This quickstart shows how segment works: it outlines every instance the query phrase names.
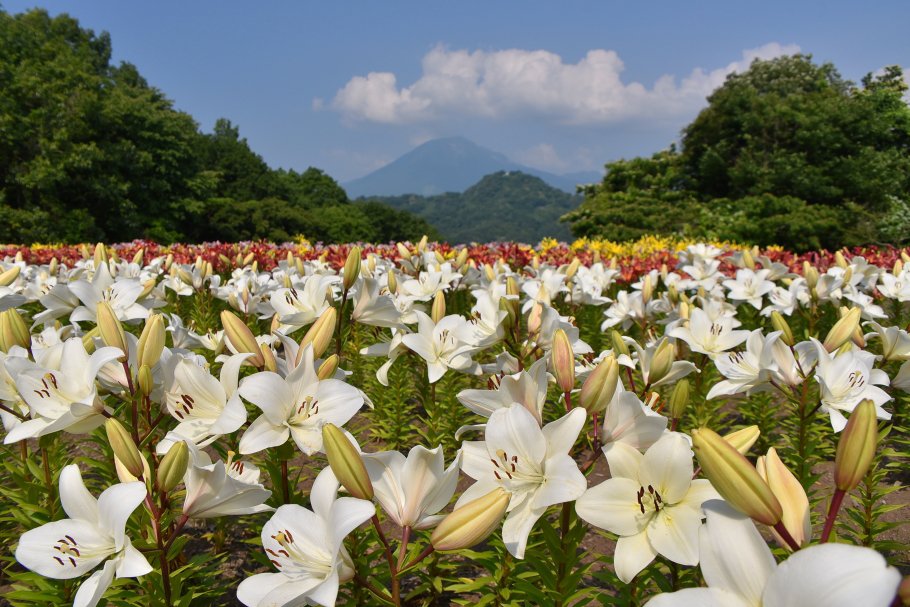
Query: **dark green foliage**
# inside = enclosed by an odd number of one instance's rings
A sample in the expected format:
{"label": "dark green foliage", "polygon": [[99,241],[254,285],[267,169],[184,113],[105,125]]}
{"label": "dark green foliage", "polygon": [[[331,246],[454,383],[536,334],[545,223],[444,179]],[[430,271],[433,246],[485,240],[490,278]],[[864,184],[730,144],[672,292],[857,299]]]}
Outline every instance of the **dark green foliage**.
{"label": "dark green foliage", "polygon": [[449,193],[433,196],[406,195],[371,199],[414,214],[426,220],[442,233],[443,238],[453,243],[484,242],[499,240],[512,240],[522,242],[536,242],[545,237],[553,237],[562,240],[570,240],[569,230],[558,224],[559,217],[575,208],[580,202],[580,198],[549,186],[539,178],[519,172],[500,171],[487,176],[463,193]]}
{"label": "dark green foliage", "polygon": [[651,233],[732,240],[763,245],[776,244],[800,251],[872,243],[904,243],[907,238],[910,214],[910,110],[902,97],[906,89],[900,67],[888,67],[881,76],[867,76],[860,87],[842,79],[832,64],[815,65],[809,56],[799,55],[764,61],[758,60],[744,73],[731,75],[709,98],[709,104],[683,132],[681,154],[671,148],[648,159],[623,160],[608,164],[603,182],[586,190],[586,200],[577,211],[566,216],[575,234],[621,240]]}
{"label": "dark green foliage", "polygon": [[159,242],[256,239],[287,240],[298,234],[327,242],[416,238],[431,231],[426,223],[391,209],[353,207],[338,182],[314,167],[302,172],[271,169],[240,135],[239,128],[224,118],[217,121],[212,134],[201,134],[191,115],[177,111],[161,91],[149,85],[131,64],[111,65],[111,37],[81,28],[76,20],[64,14],[53,18],[40,9],[13,16],[0,10],[0,242],[72,242],[148,238]]}

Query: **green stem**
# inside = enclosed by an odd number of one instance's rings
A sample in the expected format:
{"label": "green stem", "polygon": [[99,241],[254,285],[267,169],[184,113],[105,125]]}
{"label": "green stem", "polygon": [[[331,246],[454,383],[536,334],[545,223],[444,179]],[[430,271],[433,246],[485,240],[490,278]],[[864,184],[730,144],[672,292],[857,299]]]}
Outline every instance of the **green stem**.
{"label": "green stem", "polygon": [[281,459],[281,476],[283,499],[283,503],[287,504],[291,503],[290,496],[290,492],[288,464],[288,459]]}
{"label": "green stem", "polygon": [[558,596],[556,602],[556,607],[563,607],[564,603],[564,595],[567,589],[563,588],[564,579],[567,573],[567,557],[566,553],[568,549],[567,540],[570,529],[571,519],[571,502],[563,502],[562,507],[560,524],[561,544],[561,552],[557,569],[556,588]]}
{"label": "green stem", "polygon": [[45,487],[47,491],[48,507],[51,519],[55,517],[56,502],[54,486],[52,480],[52,476],[49,464],[49,460],[46,447],[42,446],[40,450],[42,455],[42,464],[44,475]]}

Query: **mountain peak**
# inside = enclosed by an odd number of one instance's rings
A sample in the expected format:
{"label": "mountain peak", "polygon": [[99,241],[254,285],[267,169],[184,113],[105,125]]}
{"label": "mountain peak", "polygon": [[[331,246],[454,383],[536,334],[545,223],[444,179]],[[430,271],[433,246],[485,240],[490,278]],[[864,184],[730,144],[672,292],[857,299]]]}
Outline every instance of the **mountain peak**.
{"label": "mountain peak", "polygon": [[[502,171],[518,171],[539,177],[552,186],[574,194],[579,175],[575,174],[568,178],[527,167],[514,162],[502,154],[481,146],[470,140],[459,136],[428,140],[390,163],[363,177],[343,184],[351,198],[380,195],[385,196],[408,194],[431,195],[446,192],[461,192],[479,181],[483,176]],[[597,173],[591,173],[590,182],[601,179]]]}

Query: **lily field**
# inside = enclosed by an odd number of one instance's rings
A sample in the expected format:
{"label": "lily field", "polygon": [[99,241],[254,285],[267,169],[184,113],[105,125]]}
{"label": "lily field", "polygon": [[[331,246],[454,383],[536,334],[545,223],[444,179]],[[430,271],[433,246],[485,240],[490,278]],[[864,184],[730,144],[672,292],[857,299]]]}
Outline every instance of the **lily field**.
{"label": "lily field", "polygon": [[0,414],[4,429],[0,479],[1,601],[13,605],[138,606],[457,605],[488,606],[648,605],[652,607],[885,607],[910,604],[907,520],[910,393],[910,250],[870,248],[798,255],[784,250],[645,238],[633,243],[592,242],[453,246],[433,242],[344,245],[246,243],[161,246],[141,241],[112,245],[0,247]]}

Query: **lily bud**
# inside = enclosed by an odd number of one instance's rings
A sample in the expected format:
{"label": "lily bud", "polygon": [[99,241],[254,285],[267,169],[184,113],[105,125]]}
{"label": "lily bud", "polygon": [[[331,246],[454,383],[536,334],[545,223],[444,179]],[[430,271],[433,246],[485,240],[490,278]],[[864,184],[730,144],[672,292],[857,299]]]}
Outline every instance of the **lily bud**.
{"label": "lily bud", "polygon": [[834,258],[835,262],[838,267],[844,269],[848,267],[848,264],[841,251],[835,251]]}
{"label": "lily bud", "polygon": [[165,492],[170,491],[182,481],[188,469],[189,461],[189,451],[186,442],[182,440],[173,444],[161,460],[157,473],[157,482],[159,489]]}
{"label": "lily bud", "polygon": [[250,252],[243,258],[242,262],[242,266],[246,266],[254,262],[255,257],[255,253],[254,252]]}
{"label": "lily bud", "polygon": [[55,257],[50,260],[48,271],[51,276],[56,276],[59,268],[59,260]]}
{"label": "lily bud", "polygon": [[571,344],[567,335],[563,329],[558,329],[553,333],[551,356],[551,361],[557,384],[564,393],[569,392],[574,388],[575,382],[575,368],[574,355]]}
{"label": "lily bud", "polygon": [[668,339],[664,339],[659,345],[652,358],[649,370],[648,381],[652,385],[665,377],[672,367],[676,356],[675,347]]}
{"label": "lily bud", "polygon": [[[811,531],[809,502],[806,493],[798,479],[787,468],[780,459],[775,449],[771,447],[766,456],[759,457],[756,464],[756,468],[759,474],[768,484],[774,494],[780,502],[783,509],[782,523],[792,537],[799,545],[803,545],[810,539]],[[789,544],[772,528],[772,533],[779,545],[790,550]]]}
{"label": "lily bud", "polygon": [[140,248],[134,255],[132,259],[132,263],[138,265],[142,265],[144,260],[145,250],[144,248]]}
{"label": "lily bud", "polygon": [[705,475],[723,498],[736,508],[754,520],[772,527],[781,521],[783,514],[782,506],[769,487],[749,461],[713,430],[702,428],[692,432],[693,449]]}
{"label": "lily bud", "polygon": [[141,394],[148,397],[152,392],[154,388],[154,381],[151,369],[148,365],[140,365],[137,377],[137,382]]}
{"label": "lily bud", "polygon": [[828,352],[834,352],[853,337],[854,332],[859,326],[861,311],[860,307],[851,308],[840,320],[838,320],[826,336],[823,345]]}
{"label": "lily bud", "polygon": [[317,371],[317,377],[321,380],[328,379],[334,376],[339,364],[339,358],[337,354],[333,354],[321,364]]}
{"label": "lily bud", "polygon": [[760,428],[756,425],[752,425],[727,434],[722,438],[731,445],[741,454],[745,456],[760,436]]}
{"label": "lily bud", "polygon": [[894,263],[892,273],[895,277],[900,275],[902,273],[904,265],[903,261],[901,259],[897,259]]}
{"label": "lily bud", "polygon": [[497,527],[505,514],[512,496],[503,489],[498,487],[489,493],[463,505],[446,516],[433,531],[430,541],[431,545],[438,551],[458,550],[471,547],[486,539]]}
{"label": "lily bud", "polygon": [[688,301],[683,300],[684,295],[680,298],[680,302],[678,308],[678,314],[681,319],[687,321],[690,319],[690,305]]}
{"label": "lily bud", "polygon": [[742,262],[744,267],[750,269],[755,270],[755,263],[754,258],[751,253],[748,249],[742,251]]}
{"label": "lily bud", "polygon": [[106,345],[118,348],[125,354],[119,358],[120,362],[125,362],[129,351],[127,345],[125,333],[114,311],[108,302],[102,301],[97,304],[96,312],[97,318],[97,323],[102,339]]}
{"label": "lily bud", "polygon": [[143,471],[141,476],[134,475],[128,470],[126,468],[121,460],[114,454],[114,465],[115,471],[120,482],[124,483],[140,481],[151,478],[151,473],[146,458],[142,456]]}
{"label": "lily bud", "polygon": [[815,267],[810,265],[808,262],[804,262],[804,278],[806,279],[807,285],[810,290],[814,290],[816,287],[819,279],[819,275],[818,271]]}
{"label": "lily bud", "polygon": [[262,368],[266,371],[277,372],[277,361],[270,347],[266,344],[260,344],[260,351],[263,357],[263,363]]}
{"label": "lily bud", "polygon": [[795,338],[789,325],[780,312],[775,310],[771,314],[771,323],[774,330],[781,331],[780,340],[786,345],[791,347],[795,345]]}
{"label": "lily bud", "polygon": [[313,324],[304,336],[300,343],[300,350],[298,350],[297,363],[299,365],[302,352],[306,345],[312,344],[315,359],[319,357],[327,350],[334,332],[337,319],[337,313],[334,307],[328,307]]}
{"label": "lily bud", "polygon": [[630,351],[628,346],[622,338],[622,336],[615,328],[611,333],[611,338],[612,348],[617,356],[623,354],[630,357]]}
{"label": "lily bud", "polygon": [[362,251],[359,246],[355,246],[350,249],[344,265],[343,274],[343,288],[346,292],[353,286],[360,274]]}
{"label": "lily bud", "polygon": [[105,429],[109,443],[114,453],[126,469],[131,474],[138,478],[143,474],[143,461],[140,453],[135,443],[125,428],[114,418],[108,418],[105,424]]}
{"label": "lily bud", "polygon": [[0,286],[8,286],[14,282],[18,277],[21,271],[21,266],[15,265],[10,268],[0,273]]}
{"label": "lily bud", "polygon": [[264,359],[258,343],[249,327],[238,317],[232,312],[226,310],[221,313],[221,319],[225,335],[235,350],[239,353],[248,353],[254,355],[246,360],[248,362],[259,369],[264,365]]}
{"label": "lily bud", "polygon": [[8,309],[0,314],[0,347],[4,352],[8,352],[11,347],[17,346],[30,350],[32,341],[30,331],[22,318],[15,309]]}
{"label": "lily bud", "polygon": [[396,247],[400,256],[403,260],[409,260],[411,257],[411,253],[403,243],[397,241]]}
{"label": "lily bud", "polygon": [[566,280],[570,281],[573,279],[579,268],[581,263],[579,258],[575,257],[569,265],[566,271]]}
{"label": "lily bud", "polygon": [[163,316],[159,314],[152,314],[146,321],[145,325],[139,339],[137,348],[138,356],[138,364],[152,367],[159,361],[165,344],[166,332]]}
{"label": "lily bud", "polygon": [[690,390],[690,385],[688,380],[683,378],[676,383],[670,397],[669,406],[671,418],[679,420],[683,415],[689,400]]}
{"label": "lily bud", "polygon": [[510,296],[510,299],[505,300],[513,310],[513,316],[517,318],[520,314],[520,289],[517,282],[513,276],[508,276],[505,283],[506,289],[506,295]]}
{"label": "lily bud", "polygon": [[98,242],[96,245],[94,251],[94,266],[97,270],[102,264],[108,263],[108,257],[106,249],[103,243]]}
{"label": "lily bud", "polygon": [[433,251],[433,252],[436,259],[437,263],[441,264],[445,263],[445,258],[440,251],[436,250]]}
{"label": "lily bud", "polygon": [[468,248],[462,248],[459,252],[455,260],[454,265],[455,268],[458,269],[462,268],[468,260]]}
{"label": "lily bud", "polygon": [[535,303],[530,310],[527,323],[529,336],[534,336],[539,335],[542,322],[543,306],[539,303]]}
{"label": "lily bud", "polygon": [[352,496],[360,499],[371,500],[374,494],[373,487],[359,451],[339,428],[333,424],[327,423],[322,427],[323,445],[331,468],[340,483]]}
{"label": "lily bud", "polygon": [[580,404],[590,413],[599,413],[605,411],[617,389],[619,378],[619,366],[614,355],[610,355],[605,358],[588,376],[582,386],[580,393]]}
{"label": "lily bud", "polygon": [[439,323],[441,319],[445,317],[446,313],[446,306],[445,297],[442,291],[437,291],[434,296],[431,308],[431,317],[434,323]]}
{"label": "lily bud", "polygon": [[878,429],[874,402],[866,398],[855,407],[843,431],[838,443],[835,459],[834,481],[837,488],[845,492],[853,490],[865,476],[873,460],[878,442]]}
{"label": "lily bud", "polygon": [[653,292],[653,286],[651,276],[650,274],[646,274],[642,281],[642,299],[643,303],[647,304],[650,300],[652,296]]}
{"label": "lily bud", "polygon": [[143,285],[143,289],[137,298],[137,301],[142,300],[149,296],[154,289],[156,285],[156,278],[149,278]]}
{"label": "lily bud", "polygon": [[83,335],[82,338],[83,345],[87,353],[92,354],[95,350],[95,345],[94,338],[100,336],[100,331],[97,326],[94,327]]}
{"label": "lily bud", "polygon": [[419,253],[423,253],[428,243],[428,237],[427,235],[423,235],[419,242],[418,241],[417,250]]}
{"label": "lily bud", "polygon": [[388,291],[390,295],[394,295],[397,293],[398,287],[397,279],[395,271],[390,269],[386,275],[387,281],[387,285]]}
{"label": "lily bud", "polygon": [[679,294],[678,289],[675,284],[670,284],[667,288],[667,296],[671,303],[675,304],[679,302]]}

